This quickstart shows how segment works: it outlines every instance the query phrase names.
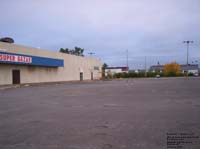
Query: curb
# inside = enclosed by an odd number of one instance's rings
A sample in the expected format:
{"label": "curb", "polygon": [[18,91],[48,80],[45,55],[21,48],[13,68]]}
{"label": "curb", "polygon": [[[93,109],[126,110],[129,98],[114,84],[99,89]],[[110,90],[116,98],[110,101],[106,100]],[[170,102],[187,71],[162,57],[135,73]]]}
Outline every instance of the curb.
{"label": "curb", "polygon": [[23,84],[13,85],[5,85],[1,86],[0,84],[0,90],[17,89],[16,88],[24,87],[35,86],[40,86],[53,84],[56,85],[68,83],[74,83],[74,84],[82,82],[83,83],[88,83],[96,81],[100,81],[98,80],[87,80],[79,81],[75,80],[73,81],[68,81],[54,82],[46,82],[32,83]]}
{"label": "curb", "polygon": [[0,90],[5,90],[10,89],[19,88],[21,86],[19,85],[13,85],[9,86],[0,86]]}

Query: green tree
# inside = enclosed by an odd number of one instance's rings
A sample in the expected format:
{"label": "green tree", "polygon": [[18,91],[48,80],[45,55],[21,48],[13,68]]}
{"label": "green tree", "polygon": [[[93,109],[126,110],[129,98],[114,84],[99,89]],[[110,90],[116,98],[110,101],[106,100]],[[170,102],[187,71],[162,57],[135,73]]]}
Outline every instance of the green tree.
{"label": "green tree", "polygon": [[84,56],[83,51],[84,53],[84,49],[83,49],[79,47],[75,47],[75,48],[70,50],[70,49],[67,48],[63,49],[65,48],[60,48],[60,52],[63,53],[72,54],[70,55]]}
{"label": "green tree", "polygon": [[84,51],[85,50],[79,47],[75,47],[74,51],[74,55],[80,56],[84,56],[83,53]]}
{"label": "green tree", "polygon": [[102,66],[102,77],[105,78],[105,70],[108,66],[105,62]]}
{"label": "green tree", "polygon": [[66,53],[69,54],[69,49],[68,48],[64,49],[65,48],[60,48],[60,52],[62,53]]}
{"label": "green tree", "polygon": [[105,62],[102,67],[104,69],[108,67],[108,66]]}

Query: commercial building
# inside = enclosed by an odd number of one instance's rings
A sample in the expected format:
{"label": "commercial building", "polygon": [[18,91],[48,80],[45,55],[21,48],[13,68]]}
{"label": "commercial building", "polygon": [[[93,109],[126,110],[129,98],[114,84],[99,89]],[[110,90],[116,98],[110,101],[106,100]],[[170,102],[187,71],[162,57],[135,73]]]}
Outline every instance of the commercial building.
{"label": "commercial building", "polygon": [[128,67],[109,67],[105,68],[105,76],[109,75],[108,74],[112,75],[116,73],[128,73],[129,69]]}
{"label": "commercial building", "polygon": [[[198,64],[187,64],[189,65],[185,64],[187,65],[180,65],[182,73],[187,74],[191,74],[189,73],[196,75],[198,75],[199,71],[199,69]],[[162,74],[164,67],[163,65],[155,65],[150,67],[150,72],[161,72]]]}
{"label": "commercial building", "polygon": [[77,80],[86,80],[101,79],[101,70],[102,64],[100,60],[96,59],[89,58],[56,52],[44,50],[23,46],[8,43],[0,42],[0,85],[19,84],[33,83],[54,82],[68,81]]}
{"label": "commercial building", "polygon": [[183,73],[187,73],[190,74],[190,73],[194,74],[198,74],[199,73],[199,69],[198,64],[190,64],[186,65],[181,65],[181,68]]}
{"label": "commercial building", "polygon": [[134,70],[129,70],[129,73],[144,73],[148,71],[144,69],[136,69]]}
{"label": "commercial building", "polygon": [[159,65],[154,65],[150,67],[149,71],[152,72],[158,72],[162,73],[164,68],[164,65],[163,65],[157,64]]}

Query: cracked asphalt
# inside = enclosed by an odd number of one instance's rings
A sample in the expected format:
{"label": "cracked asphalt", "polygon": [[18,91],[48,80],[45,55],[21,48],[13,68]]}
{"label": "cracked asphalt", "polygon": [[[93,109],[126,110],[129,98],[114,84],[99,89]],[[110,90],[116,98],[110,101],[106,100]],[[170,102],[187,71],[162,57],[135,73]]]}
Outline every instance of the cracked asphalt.
{"label": "cracked asphalt", "polygon": [[[108,81],[85,82],[75,83],[52,84],[22,87],[20,88],[0,90],[0,149],[167,149],[167,133],[193,133],[198,136],[200,135],[200,78],[161,78],[157,79],[153,78],[151,79],[135,79]],[[200,139],[193,139],[191,144],[183,145],[183,149],[185,148],[200,149]]]}

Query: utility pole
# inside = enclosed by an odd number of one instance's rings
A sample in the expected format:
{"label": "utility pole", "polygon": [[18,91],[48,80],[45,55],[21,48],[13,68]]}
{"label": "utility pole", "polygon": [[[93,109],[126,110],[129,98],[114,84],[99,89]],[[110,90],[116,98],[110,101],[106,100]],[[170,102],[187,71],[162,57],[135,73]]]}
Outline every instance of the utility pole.
{"label": "utility pole", "polygon": [[146,55],[145,57],[145,77],[147,77],[147,73],[146,64]]}
{"label": "utility pole", "polygon": [[128,58],[129,58],[128,55],[128,50],[126,50],[126,57],[127,65],[127,69],[129,67]]}
{"label": "utility pole", "polygon": [[194,41],[191,41],[187,40],[189,41],[184,41],[182,42],[187,44],[187,65],[189,65],[189,45],[192,43],[194,43]]}

